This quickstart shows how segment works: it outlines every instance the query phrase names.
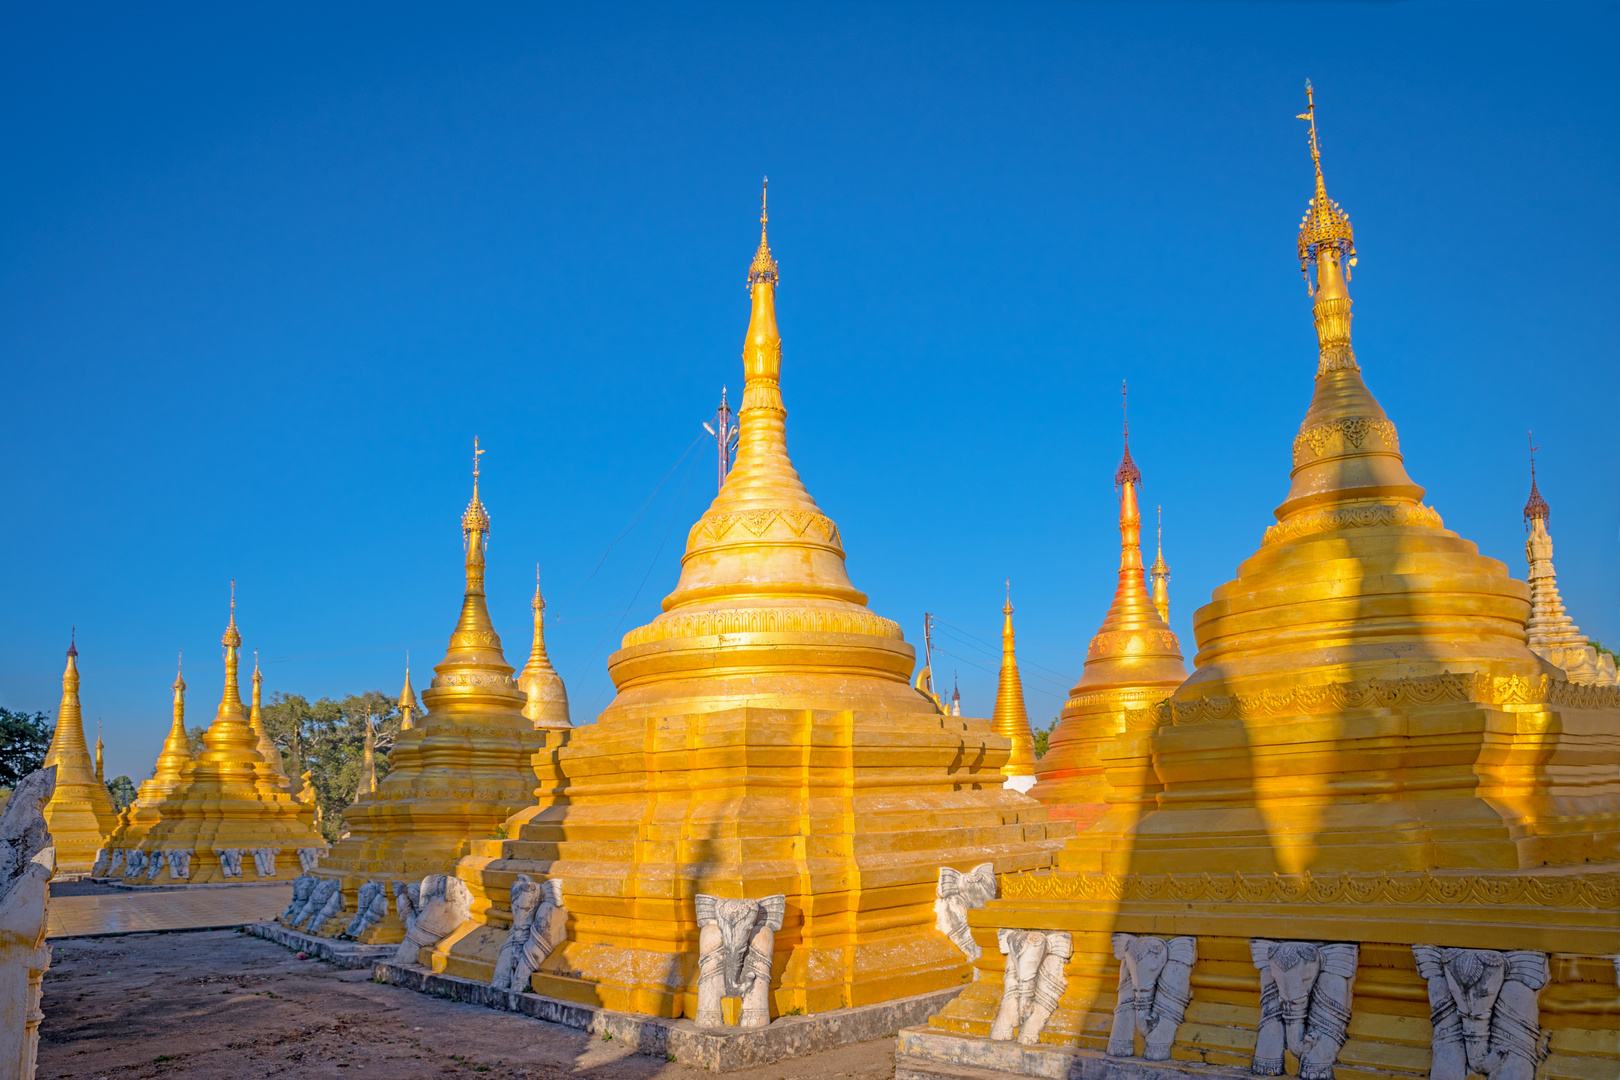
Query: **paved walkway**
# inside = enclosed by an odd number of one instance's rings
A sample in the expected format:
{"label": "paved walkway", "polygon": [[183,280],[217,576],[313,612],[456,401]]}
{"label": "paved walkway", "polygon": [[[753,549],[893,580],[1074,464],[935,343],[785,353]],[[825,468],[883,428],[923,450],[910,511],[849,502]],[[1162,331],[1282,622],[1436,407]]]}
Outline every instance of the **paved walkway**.
{"label": "paved walkway", "polygon": [[163,930],[225,928],[275,918],[291,900],[291,883],[268,885],[181,889],[158,892],[121,891],[97,895],[56,895],[51,898],[48,910],[48,939]]}

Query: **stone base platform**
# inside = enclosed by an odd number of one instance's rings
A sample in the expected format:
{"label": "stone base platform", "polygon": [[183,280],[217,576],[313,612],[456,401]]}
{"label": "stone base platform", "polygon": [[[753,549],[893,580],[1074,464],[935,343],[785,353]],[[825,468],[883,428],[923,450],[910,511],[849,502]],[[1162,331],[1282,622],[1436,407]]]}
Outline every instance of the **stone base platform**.
{"label": "stone base platform", "polygon": [[255,922],[243,928],[251,935],[265,939],[329,962],[340,968],[354,969],[369,968],[380,961],[392,959],[398,949],[398,944],[367,944],[356,941],[325,938],[289,928],[278,922]]}
{"label": "stone base platform", "polygon": [[455,1000],[518,1013],[611,1039],[644,1054],[714,1071],[726,1071],[823,1051],[844,1045],[892,1036],[904,1028],[922,1023],[956,996],[960,987],[893,1001],[802,1016],[781,1016],[765,1028],[700,1028],[690,1020],[620,1012],[573,1003],[528,992],[515,993],[463,978],[436,973],[419,966],[380,962],[373,967],[375,981]]}
{"label": "stone base platform", "polygon": [[1249,1069],[1176,1060],[1162,1061],[1111,1057],[1100,1051],[1046,1044],[1029,1045],[944,1032],[927,1026],[901,1031],[897,1047],[894,1080],[1008,1080],[1008,1074],[1057,1080],[1254,1080]]}

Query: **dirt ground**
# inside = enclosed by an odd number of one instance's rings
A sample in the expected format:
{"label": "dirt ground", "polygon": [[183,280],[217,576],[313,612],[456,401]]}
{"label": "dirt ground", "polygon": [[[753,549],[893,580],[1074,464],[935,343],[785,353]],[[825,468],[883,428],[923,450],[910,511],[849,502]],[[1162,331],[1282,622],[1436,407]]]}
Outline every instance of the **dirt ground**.
{"label": "dirt ground", "polygon": [[196,931],[57,940],[45,984],[37,1076],[42,1080],[129,1080],[152,1077],[241,1080],[257,1077],[358,1079],[359,1070],[389,1080],[454,1077],[534,1080],[578,1074],[606,1080],[684,1080],[722,1075],[731,1080],[884,1080],[892,1076],[895,1039],[876,1040],[809,1057],[723,1074],[643,1056],[575,1030],[370,982],[369,970],[340,970],[318,961],[301,961],[281,946],[234,931]]}

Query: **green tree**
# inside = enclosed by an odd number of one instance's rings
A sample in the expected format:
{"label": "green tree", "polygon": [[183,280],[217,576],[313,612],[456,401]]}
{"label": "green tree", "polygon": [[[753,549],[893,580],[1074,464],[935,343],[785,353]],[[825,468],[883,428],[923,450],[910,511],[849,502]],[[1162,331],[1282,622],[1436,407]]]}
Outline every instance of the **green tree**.
{"label": "green tree", "polygon": [[105,783],[117,809],[121,811],[128,807],[137,797],[137,788],[128,776],[121,775]]}
{"label": "green tree", "polygon": [[265,729],[280,751],[288,772],[297,787],[302,771],[309,771],[322,817],[322,831],[329,840],[336,840],[348,826],[342,812],[356,800],[367,723],[374,725],[377,780],[381,781],[388,773],[387,751],[392,748],[399,731],[400,715],[395,699],[380,690],[336,699],[322,698],[312,703],[302,695],[274,693],[261,711]]}
{"label": "green tree", "polygon": [[28,775],[42,766],[53,732],[51,717],[45,712],[30,713],[0,708],[0,787],[11,788]]}
{"label": "green tree", "polygon": [[1045,728],[1036,729],[1033,733],[1033,752],[1036,759],[1042,758],[1049,748],[1049,739],[1052,728],[1056,723],[1055,718],[1053,723]]}
{"label": "green tree", "polygon": [[207,730],[207,725],[193,725],[186,730],[189,749],[194,757],[206,749],[206,745],[204,741],[204,736]]}

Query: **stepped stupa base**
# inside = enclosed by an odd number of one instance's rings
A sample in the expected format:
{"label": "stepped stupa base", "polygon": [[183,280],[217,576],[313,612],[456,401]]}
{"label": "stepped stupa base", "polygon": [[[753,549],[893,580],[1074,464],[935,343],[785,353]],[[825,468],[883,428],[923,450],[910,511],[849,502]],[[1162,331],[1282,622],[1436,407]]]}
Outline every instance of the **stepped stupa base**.
{"label": "stepped stupa base", "polygon": [[893,1036],[902,1029],[924,1022],[960,992],[956,988],[873,1004],[807,1015],[779,1017],[761,1029],[699,1027],[692,1020],[674,1020],[641,1013],[620,1012],[528,992],[516,993],[470,979],[434,972],[420,966],[381,962],[374,967],[374,981],[458,1001],[517,1013],[609,1039],[638,1053],[712,1071],[728,1071],[816,1053],[859,1042]]}
{"label": "stepped stupa base", "polygon": [[[1575,1079],[1620,1076],[1620,863],[1502,873],[1474,871],[1321,875],[1179,875],[1027,874],[1001,878],[1001,898],[967,916],[983,952],[976,980],[922,1031],[903,1036],[900,1054],[937,1063],[1037,1076],[1156,1080],[1187,1076],[1187,1063],[1247,1071],[1254,1058],[1261,1013],[1262,983],[1251,941],[1357,944],[1346,1041],[1337,1055],[1337,1080],[1413,1080],[1429,1076],[1433,1059],[1430,986],[1419,972],[1413,946],[1502,951],[1524,950],[1547,957],[1547,984],[1538,992],[1539,1027],[1551,1035],[1539,1076]],[[1122,977],[1114,934],[1191,939],[1196,943],[1185,1018],[1175,1032],[1168,1062],[1119,1057],[1121,1071],[1095,1062],[1108,1046]],[[1040,1049],[987,1039],[1002,1001],[1005,957],[997,949],[998,928],[1068,932],[1073,945],[1059,1004],[1040,1033]],[[1049,1049],[1070,1059],[1042,1055]]]}

